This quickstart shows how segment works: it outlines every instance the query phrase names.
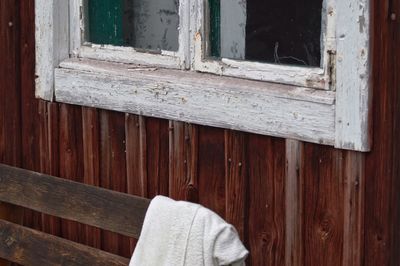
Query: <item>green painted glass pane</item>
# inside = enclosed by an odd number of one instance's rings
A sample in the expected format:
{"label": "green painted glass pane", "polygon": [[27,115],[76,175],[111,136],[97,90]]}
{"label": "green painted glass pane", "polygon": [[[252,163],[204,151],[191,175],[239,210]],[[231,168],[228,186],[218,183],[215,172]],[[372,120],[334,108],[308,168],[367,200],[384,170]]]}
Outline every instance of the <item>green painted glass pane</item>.
{"label": "green painted glass pane", "polygon": [[89,27],[89,34],[90,42],[98,44],[124,45],[123,34],[123,18],[122,14],[123,4],[123,0],[89,0],[88,3]]}
{"label": "green painted glass pane", "polygon": [[179,47],[178,42],[179,12],[179,0],[89,0],[87,8],[88,20],[88,24],[86,28],[89,32],[89,42],[100,44],[107,44],[132,47],[157,51],[162,50],[177,51]]}
{"label": "green painted glass pane", "polygon": [[221,42],[220,35],[220,0],[211,0],[209,1],[210,11],[210,34],[211,52],[211,56],[216,57],[220,57],[220,51],[221,45],[220,47]]}

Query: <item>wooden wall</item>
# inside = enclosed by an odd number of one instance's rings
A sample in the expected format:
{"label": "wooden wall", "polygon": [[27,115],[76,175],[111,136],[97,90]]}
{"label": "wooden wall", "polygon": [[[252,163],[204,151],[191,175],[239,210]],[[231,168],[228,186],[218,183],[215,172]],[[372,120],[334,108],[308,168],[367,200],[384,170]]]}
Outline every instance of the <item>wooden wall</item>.
{"label": "wooden wall", "polygon": [[[151,198],[160,194],[201,203],[214,210],[236,226],[250,252],[249,265],[400,265],[400,140],[398,136],[400,124],[400,18],[389,20],[392,12],[400,16],[400,0],[374,1],[375,5],[373,134],[374,144],[372,152],[364,154],[338,150],[325,146],[200,126],[62,104],[46,102],[34,99],[34,29],[33,0],[0,0],[0,162],[108,188]],[[24,220],[26,225],[128,257],[136,241],[113,234],[26,210]]]}

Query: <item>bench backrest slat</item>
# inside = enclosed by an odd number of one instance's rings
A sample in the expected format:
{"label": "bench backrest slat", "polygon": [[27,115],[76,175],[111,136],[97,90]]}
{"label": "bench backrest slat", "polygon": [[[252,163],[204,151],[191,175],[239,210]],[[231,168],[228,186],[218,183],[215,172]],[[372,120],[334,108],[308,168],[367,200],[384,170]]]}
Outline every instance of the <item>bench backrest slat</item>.
{"label": "bench backrest slat", "polygon": [[129,259],[115,255],[93,248],[70,241],[8,222],[0,219],[0,257],[19,264],[30,266],[57,265],[85,265],[98,266],[102,265],[119,266],[125,266],[129,264]]}
{"label": "bench backrest slat", "polygon": [[75,182],[0,164],[0,201],[24,207],[40,212],[97,227],[131,237],[138,238],[150,200],[83,184]]}

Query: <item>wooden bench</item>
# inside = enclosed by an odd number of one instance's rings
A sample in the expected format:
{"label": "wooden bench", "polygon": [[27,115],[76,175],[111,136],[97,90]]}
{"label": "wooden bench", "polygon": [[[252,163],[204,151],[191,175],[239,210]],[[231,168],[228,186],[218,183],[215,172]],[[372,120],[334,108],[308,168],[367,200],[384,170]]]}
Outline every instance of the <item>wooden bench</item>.
{"label": "wooden bench", "polygon": [[[39,212],[82,223],[138,239],[141,229],[150,200],[146,199],[62,179],[0,164],[0,201],[28,208]],[[0,257],[13,262],[24,265],[92,265],[128,265],[130,260],[106,252],[15,224],[4,220],[0,220]]]}

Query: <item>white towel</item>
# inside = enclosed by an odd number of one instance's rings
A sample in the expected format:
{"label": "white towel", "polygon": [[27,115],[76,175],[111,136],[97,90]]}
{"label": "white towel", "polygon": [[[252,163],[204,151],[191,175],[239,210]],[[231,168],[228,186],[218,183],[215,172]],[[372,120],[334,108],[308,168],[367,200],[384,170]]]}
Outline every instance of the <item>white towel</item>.
{"label": "white towel", "polygon": [[139,240],[130,262],[129,266],[208,266],[231,265],[240,266],[245,265],[244,261],[249,253],[241,242],[237,233],[233,226],[228,224],[216,214],[200,205],[187,202],[177,201],[162,196],[158,196],[152,200],[146,215],[144,223]]}

